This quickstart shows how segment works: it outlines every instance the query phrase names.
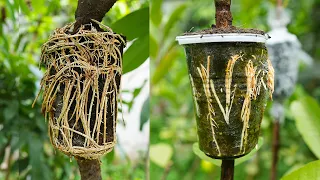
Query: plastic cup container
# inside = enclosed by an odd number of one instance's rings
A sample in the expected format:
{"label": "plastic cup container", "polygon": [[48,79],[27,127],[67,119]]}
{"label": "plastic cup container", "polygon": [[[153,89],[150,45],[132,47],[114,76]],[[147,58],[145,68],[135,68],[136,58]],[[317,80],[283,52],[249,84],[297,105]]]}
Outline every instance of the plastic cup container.
{"label": "plastic cup container", "polygon": [[179,44],[184,46],[187,58],[188,71],[193,95],[199,142],[199,148],[209,157],[220,159],[234,159],[246,155],[256,146],[259,136],[261,122],[266,105],[268,96],[272,94],[273,88],[273,69],[268,57],[267,51],[265,44],[267,37],[260,34],[249,34],[245,33],[237,34],[232,33],[228,34],[216,34],[194,35],[181,36],[175,37]]}

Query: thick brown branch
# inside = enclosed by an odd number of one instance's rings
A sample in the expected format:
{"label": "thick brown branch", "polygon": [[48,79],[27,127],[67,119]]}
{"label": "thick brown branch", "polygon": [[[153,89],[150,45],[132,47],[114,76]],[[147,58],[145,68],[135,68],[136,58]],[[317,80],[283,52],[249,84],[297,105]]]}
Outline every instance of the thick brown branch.
{"label": "thick brown branch", "polygon": [[224,180],[233,180],[234,178],[234,160],[222,160],[221,169],[221,178],[219,179]]}
{"label": "thick brown branch", "polygon": [[215,0],[216,14],[215,19],[216,17],[216,27],[219,28],[229,28],[227,27],[232,26],[232,14],[230,10],[231,2],[231,0]]}
{"label": "thick brown branch", "polygon": [[80,158],[76,158],[79,168],[81,176],[81,180],[102,180],[101,174],[100,161],[99,159],[90,160],[88,159]]}
{"label": "thick brown branch", "polygon": [[110,10],[117,0],[78,0],[78,4],[77,9],[75,13],[75,17],[76,21],[75,26],[75,31],[77,31],[80,26],[82,25],[89,24],[90,22],[92,23],[91,19],[94,19],[100,22],[101,22],[106,13]]}

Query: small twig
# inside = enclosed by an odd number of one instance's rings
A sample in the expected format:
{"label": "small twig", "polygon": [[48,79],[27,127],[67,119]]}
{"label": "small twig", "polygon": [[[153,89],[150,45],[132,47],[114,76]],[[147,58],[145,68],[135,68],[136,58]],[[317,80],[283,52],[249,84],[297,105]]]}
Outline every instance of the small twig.
{"label": "small twig", "polygon": [[234,160],[222,160],[221,169],[221,176],[220,180],[233,180],[234,178]]}
{"label": "small twig", "polygon": [[280,137],[280,125],[279,120],[276,119],[273,124],[273,133],[272,150],[272,159],[271,176],[270,180],[276,180],[277,176],[277,167],[278,157]]}

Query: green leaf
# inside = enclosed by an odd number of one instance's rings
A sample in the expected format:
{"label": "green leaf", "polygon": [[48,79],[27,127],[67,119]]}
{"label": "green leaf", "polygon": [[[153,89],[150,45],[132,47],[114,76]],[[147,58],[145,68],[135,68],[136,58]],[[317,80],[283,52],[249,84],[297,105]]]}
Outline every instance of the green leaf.
{"label": "green leaf", "polygon": [[124,54],[123,61],[123,74],[124,74],[133,70],[140,66],[142,63],[146,61],[149,55],[149,36],[147,35],[144,36],[139,38],[133,42],[133,43],[127,50]]}
{"label": "green leaf", "polygon": [[164,37],[167,37],[171,29],[174,28],[174,25],[181,20],[181,17],[185,10],[187,6],[185,5],[187,4],[182,4],[181,6],[177,7],[171,15],[164,28]]}
{"label": "green leaf", "polygon": [[19,0],[19,4],[22,12],[23,13],[26,15],[29,15],[30,13],[29,7],[27,5],[25,0]]}
{"label": "green leaf", "polygon": [[[149,35],[149,9],[150,8],[146,7],[133,12],[122,18],[114,23],[111,27],[114,31],[120,34],[123,34],[129,41],[142,36],[146,36]],[[148,52],[148,49],[144,49],[147,50]]]}
{"label": "green leaf", "polygon": [[20,146],[20,139],[19,134],[20,133],[16,132],[14,133],[13,133],[12,137],[11,135],[10,145],[12,149],[12,151],[17,150],[19,150]]}
{"label": "green leaf", "polygon": [[3,131],[0,131],[0,147],[3,148],[6,144],[8,141],[8,140]]}
{"label": "green leaf", "polygon": [[151,17],[151,21],[157,26],[161,23],[162,17],[161,6],[162,8],[162,0],[153,0],[155,1],[151,1],[151,14],[150,12]]}
{"label": "green leaf", "polygon": [[[122,100],[122,103],[128,106],[128,111],[130,112],[133,105],[133,100],[128,101]],[[121,111],[119,112],[122,112],[122,108]]]}
{"label": "green leaf", "polygon": [[45,3],[45,1],[33,0],[31,0],[31,5],[34,12],[39,13],[43,13],[46,9],[47,8],[44,3]]}
{"label": "green leaf", "polygon": [[15,22],[16,20],[15,15],[15,11],[14,4],[13,4],[8,0],[6,0],[5,5],[6,5],[5,9],[7,14],[8,14],[8,18],[9,17]]}
{"label": "green leaf", "polygon": [[51,15],[56,9],[60,9],[61,8],[60,1],[61,0],[51,0],[48,5],[47,7],[47,11],[46,15],[51,17]]}
{"label": "green leaf", "polygon": [[[213,159],[209,157],[199,149],[198,143],[194,143],[193,146],[193,152],[201,159],[212,163],[217,166],[221,166],[221,164],[222,160],[217,159]],[[248,154],[242,157],[235,159],[235,166],[236,166],[246,161],[251,159],[256,153],[259,150],[263,143],[263,138],[261,137],[259,137],[258,143],[256,147]]]}
{"label": "green leaf", "polygon": [[143,104],[142,109],[140,116],[140,132],[142,129],[144,124],[148,121],[150,112],[150,106],[149,97],[148,97]]}
{"label": "green leaf", "polygon": [[4,117],[6,121],[10,121],[12,119],[17,115],[18,115],[19,107],[19,102],[16,100],[12,100],[4,110]]}
{"label": "green leaf", "polygon": [[28,148],[29,146],[29,156],[30,160],[29,164],[30,164],[32,168],[31,171],[32,179],[38,179],[49,180],[50,178],[50,172],[48,171],[48,167],[46,166],[42,163],[43,155],[43,149],[42,142],[39,136],[34,134],[30,134],[29,137]]}
{"label": "green leaf", "polygon": [[150,38],[149,36],[150,42],[150,50],[149,48],[150,54],[150,58],[155,59],[157,55],[159,48],[157,40],[150,34]]}
{"label": "green leaf", "polygon": [[295,171],[281,178],[281,180],[320,180],[320,160],[318,160],[309,163]]}
{"label": "green leaf", "polygon": [[168,72],[170,68],[173,64],[177,58],[178,54],[179,56],[179,51],[178,51],[176,46],[169,50],[169,51],[161,60],[154,73],[153,74],[152,81],[151,79],[152,84],[157,84]]}
{"label": "green leaf", "polygon": [[320,107],[316,100],[309,96],[306,95],[301,98],[293,102],[290,107],[291,114],[292,114],[296,122],[296,126],[298,130],[302,136],[305,142],[313,153],[319,158],[320,158],[320,140],[319,142],[320,136]]}
{"label": "green leaf", "polygon": [[107,163],[111,164],[115,157],[115,151],[113,148],[113,150],[106,155],[105,155],[107,162]]}
{"label": "green leaf", "polygon": [[147,81],[146,79],[141,86],[137,88],[136,87],[133,91],[133,99],[135,99],[140,93],[142,89],[145,85]]}
{"label": "green leaf", "polygon": [[15,162],[14,167],[18,169],[16,170],[20,171],[18,172],[21,173],[27,168],[29,164],[29,160],[28,157],[26,158],[22,158]]}
{"label": "green leaf", "polygon": [[159,144],[154,144],[150,146],[150,160],[159,166],[163,168],[165,168],[170,161],[172,157],[173,153],[173,149],[172,148],[169,144],[163,143],[157,143]]}

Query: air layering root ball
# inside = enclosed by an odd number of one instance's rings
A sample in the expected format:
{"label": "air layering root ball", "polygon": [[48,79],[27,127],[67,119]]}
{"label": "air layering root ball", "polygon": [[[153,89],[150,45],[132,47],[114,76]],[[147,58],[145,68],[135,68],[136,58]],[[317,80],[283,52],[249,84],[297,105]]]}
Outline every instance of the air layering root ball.
{"label": "air layering root ball", "polygon": [[193,92],[194,103],[195,107],[200,150],[210,157],[220,159],[234,159],[248,154],[256,145],[258,140],[260,130],[260,126],[268,96],[272,97],[274,74],[274,70],[268,57],[266,48],[263,42],[265,38],[262,34],[239,33],[221,34],[189,35],[177,37],[180,43],[184,45],[187,57],[187,61],[191,85]]}
{"label": "air layering root ball", "polygon": [[105,26],[106,32],[99,32],[91,25],[88,31],[83,25],[76,34],[71,34],[74,23],[55,30],[54,34],[50,38],[42,47],[41,62],[45,65],[47,69],[41,82],[41,88],[44,88],[43,97],[42,110],[48,123],[50,140],[54,147],[68,155],[90,159],[96,159],[112,150],[116,142],[117,102],[119,98],[120,83],[122,72],[122,55],[125,44],[124,38],[120,35],[116,34],[109,28]]}

